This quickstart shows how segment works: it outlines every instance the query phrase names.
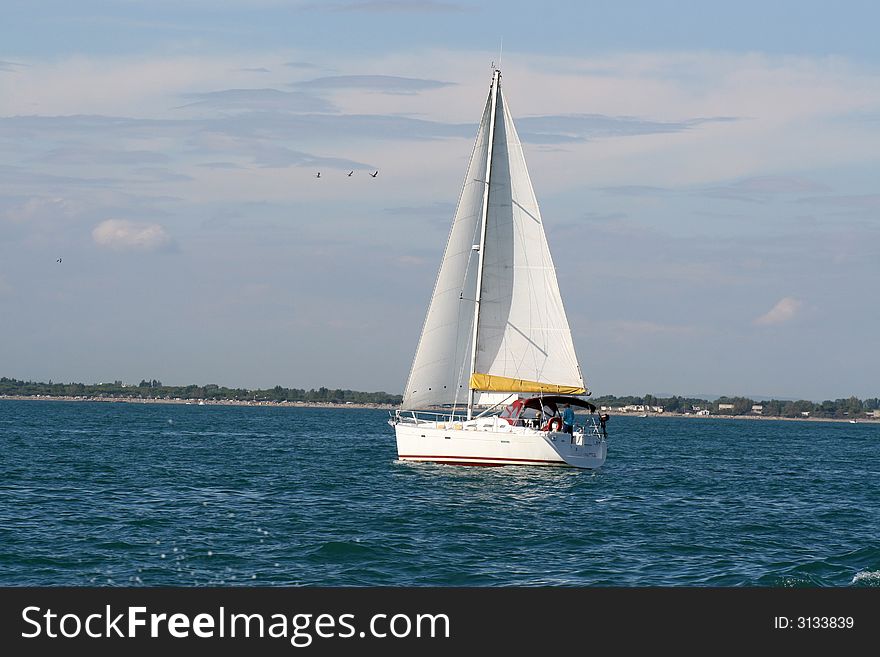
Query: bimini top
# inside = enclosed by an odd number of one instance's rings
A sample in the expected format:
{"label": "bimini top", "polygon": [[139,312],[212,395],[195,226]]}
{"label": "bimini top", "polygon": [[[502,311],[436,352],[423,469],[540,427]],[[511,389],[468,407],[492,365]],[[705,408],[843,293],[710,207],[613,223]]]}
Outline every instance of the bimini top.
{"label": "bimini top", "polygon": [[556,413],[560,405],[569,404],[573,407],[587,408],[593,414],[596,410],[596,406],[589,402],[575,397],[561,396],[544,396],[517,400],[514,405],[519,404],[523,408],[528,408],[540,410],[544,407],[549,408],[552,412]]}

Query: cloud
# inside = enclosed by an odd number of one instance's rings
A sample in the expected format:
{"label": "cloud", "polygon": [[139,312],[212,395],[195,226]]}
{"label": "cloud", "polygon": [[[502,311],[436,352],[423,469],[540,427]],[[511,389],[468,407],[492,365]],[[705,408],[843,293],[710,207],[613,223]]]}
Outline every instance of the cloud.
{"label": "cloud", "polygon": [[352,90],[369,91],[388,94],[414,94],[422,91],[452,86],[454,83],[435,80],[384,75],[346,75],[323,77],[296,83],[292,85],[301,88],[319,90]]}
{"label": "cloud", "polygon": [[715,198],[755,202],[764,202],[773,197],[783,196],[787,194],[821,193],[830,191],[830,186],[803,178],[793,176],[771,175],[750,177],[727,185],[710,187],[699,191],[697,195]]}
{"label": "cloud", "polygon": [[[205,21],[191,22],[175,22],[159,20],[148,20],[115,16],[83,15],[66,16],[64,20],[89,25],[108,26],[112,28],[129,28],[153,31],[167,30],[178,32],[193,32],[193,31],[224,34],[236,32],[236,27],[227,28],[218,26],[208,25]],[[156,0],[148,4],[159,4]]]}
{"label": "cloud", "polygon": [[826,185],[802,178],[776,175],[777,176],[756,176],[742,180],[730,186],[731,188],[748,192],[763,194],[796,193],[826,191],[830,188]]}
{"label": "cloud", "polygon": [[[101,143],[117,143],[119,139],[151,140],[159,136],[163,137],[178,138],[202,127],[200,122],[189,120],[145,119],[120,116],[98,115],[73,115],[53,116],[32,115],[0,117],[0,137],[12,140],[19,139],[23,142],[36,141],[48,138],[56,138],[68,142],[90,138],[99,139]],[[104,147],[95,146],[92,151],[100,149],[111,152]]]}
{"label": "cloud", "polygon": [[810,197],[797,200],[799,203],[832,207],[861,209],[868,210],[875,210],[880,209],[880,194],[865,194],[861,195],[840,195],[821,197]]}
{"label": "cloud", "polygon": [[[326,157],[281,146],[271,139],[262,139],[256,135],[241,137],[222,131],[213,132],[205,131],[190,140],[189,145],[200,155],[218,155],[227,156],[232,155],[250,160],[257,166],[269,168],[283,168],[295,166],[324,166],[332,168],[363,169],[374,165],[347,158]],[[222,162],[221,166],[217,167],[218,161],[214,160],[208,163],[208,168],[233,168]]]}
{"label": "cloud", "polygon": [[38,158],[39,161],[56,165],[60,164],[81,166],[99,163],[113,165],[141,165],[164,164],[170,160],[169,156],[164,153],[139,149],[135,150],[113,149],[81,145],[76,147],[65,146],[50,150]]}
{"label": "cloud", "polygon": [[[167,120],[136,119],[114,116],[62,116],[0,117],[0,138],[23,143],[23,147],[34,148],[33,141],[41,145],[53,139],[61,143],[86,139],[115,143],[172,142],[199,142],[204,135],[225,135],[232,139],[266,140],[276,144],[279,140],[291,140],[300,145],[306,140],[318,141],[325,145],[332,139],[368,139],[429,140],[451,138],[472,139],[477,129],[476,123],[452,123],[384,114],[291,113],[264,111],[244,112],[228,116],[213,118]],[[99,145],[88,149],[88,154],[103,161],[110,157],[109,164],[120,164],[123,157],[143,162],[150,157],[145,149],[110,151]],[[59,146],[59,154],[67,158],[70,150],[65,146]]]}
{"label": "cloud", "polygon": [[197,166],[208,169],[240,169],[244,168],[241,165],[230,162],[223,162],[220,161],[216,162],[207,162],[198,164]]}
{"label": "cloud", "polygon": [[0,219],[18,223],[38,221],[62,217],[66,219],[75,215],[81,210],[76,203],[62,197],[42,197],[38,196],[24,197],[7,197],[0,200]]}
{"label": "cloud", "polygon": [[228,111],[233,110],[254,111],[329,112],[335,111],[334,105],[325,100],[299,91],[287,92],[269,88],[261,89],[230,89],[203,93],[185,94],[184,97],[194,98],[196,102],[183,106],[184,108],[198,107]]}
{"label": "cloud", "polygon": [[19,63],[8,61],[0,61],[0,72],[15,72],[27,65]]}
{"label": "cloud", "polygon": [[599,188],[603,193],[614,196],[635,197],[651,197],[669,194],[671,190],[659,187],[644,185],[618,185],[616,186],[610,186]]}
{"label": "cloud", "polygon": [[284,66],[300,69],[318,69],[319,67],[313,63],[307,62],[292,61],[284,63]]}
{"label": "cloud", "polygon": [[752,321],[755,326],[768,326],[781,324],[792,320],[799,312],[803,304],[801,301],[791,297],[784,297],[774,305],[771,310]]}
{"label": "cloud", "polygon": [[[681,188],[675,189],[641,185],[623,185],[602,187],[601,191],[610,195],[636,197],[649,197],[673,194],[687,194],[695,196],[758,203],[764,203],[772,199],[798,194],[813,193],[817,194],[832,191],[828,185],[801,177],[778,175],[762,175],[747,178],[727,184],[721,184],[693,189]],[[807,199],[798,199],[797,203],[810,202],[816,199],[828,205],[838,205],[826,199],[848,197],[811,197]]]}
{"label": "cloud", "polygon": [[299,144],[306,140],[320,140],[323,145],[335,140],[360,140],[364,139],[416,141],[455,138],[472,139],[478,127],[473,123],[451,123],[383,114],[293,114],[287,115],[267,113],[263,114],[245,115],[203,122],[201,133],[222,134],[241,139],[292,140]]}
{"label": "cloud", "polygon": [[598,114],[570,114],[524,117],[516,120],[517,129],[523,141],[541,144],[580,142],[595,138],[674,133],[686,131],[705,123],[730,122],[738,120],[732,117],[696,118],[679,121],[663,121],[649,120],[628,116],[610,116]]}
{"label": "cloud", "polygon": [[421,13],[452,12],[465,11],[461,5],[433,0],[368,0],[360,2],[334,3],[324,3],[317,5],[312,5],[313,8],[329,9],[335,11],[356,11],[382,13],[401,12]]}
{"label": "cloud", "polygon": [[161,182],[165,183],[184,182],[192,180],[191,176],[184,174],[179,174],[165,168],[153,167],[142,167],[137,169],[133,169],[132,173],[140,179],[149,182]]}
{"label": "cloud", "polygon": [[124,181],[116,178],[98,177],[87,178],[83,177],[62,176],[30,170],[24,168],[0,164],[0,190],[9,190],[12,194],[24,187],[38,187],[42,192],[55,191],[69,187],[92,188],[107,188],[122,185]]}
{"label": "cloud", "polygon": [[92,236],[95,243],[99,246],[119,250],[130,250],[153,251],[167,248],[171,246],[171,239],[163,226],[155,223],[142,223],[119,219],[111,219],[102,222],[93,229]]}

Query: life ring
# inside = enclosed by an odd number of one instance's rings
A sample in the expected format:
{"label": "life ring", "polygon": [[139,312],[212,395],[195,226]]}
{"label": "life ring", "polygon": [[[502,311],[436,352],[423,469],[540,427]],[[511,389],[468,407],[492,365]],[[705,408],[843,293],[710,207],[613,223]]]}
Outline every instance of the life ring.
{"label": "life ring", "polygon": [[544,428],[544,430],[552,432],[554,431],[558,432],[562,430],[563,424],[561,418],[556,417],[552,417]]}

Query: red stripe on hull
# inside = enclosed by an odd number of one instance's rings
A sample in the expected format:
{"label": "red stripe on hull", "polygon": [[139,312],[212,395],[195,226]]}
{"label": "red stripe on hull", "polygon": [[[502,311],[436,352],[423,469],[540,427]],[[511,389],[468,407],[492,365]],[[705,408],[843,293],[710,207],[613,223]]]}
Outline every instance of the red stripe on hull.
{"label": "red stripe on hull", "polygon": [[[465,456],[433,455],[397,455],[401,459],[418,459],[449,464],[472,465],[496,465],[500,466],[521,463],[527,464],[532,463],[542,463],[558,465],[567,465],[564,461],[560,460],[511,458],[497,457]],[[495,463],[486,463],[472,462],[476,460],[492,461]],[[466,461],[451,461],[447,459],[469,459]]]}

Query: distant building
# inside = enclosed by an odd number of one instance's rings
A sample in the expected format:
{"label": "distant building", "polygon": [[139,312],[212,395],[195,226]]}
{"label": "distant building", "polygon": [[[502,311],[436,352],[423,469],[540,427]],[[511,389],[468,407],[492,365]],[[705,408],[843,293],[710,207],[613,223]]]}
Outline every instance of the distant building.
{"label": "distant building", "polygon": [[810,415],[810,411],[802,411],[801,414],[801,416],[805,417],[809,417]]}
{"label": "distant building", "polygon": [[620,407],[613,408],[609,406],[603,406],[599,409],[602,411],[614,411],[624,413],[647,413],[651,412],[656,413],[664,413],[664,407],[660,406],[653,406],[645,404],[631,404]]}
{"label": "distant building", "polygon": [[758,414],[762,414],[763,412],[763,405],[752,405],[751,410],[752,413]]}
{"label": "distant building", "polygon": [[720,411],[721,410],[733,410],[734,408],[734,404],[726,403],[719,403],[718,407]]}
{"label": "distant building", "polygon": [[880,410],[873,410],[873,417],[876,419],[880,419]]}
{"label": "distant building", "polygon": [[695,414],[702,416],[706,416],[710,415],[710,411],[707,409],[702,409],[704,410],[700,410]]}

